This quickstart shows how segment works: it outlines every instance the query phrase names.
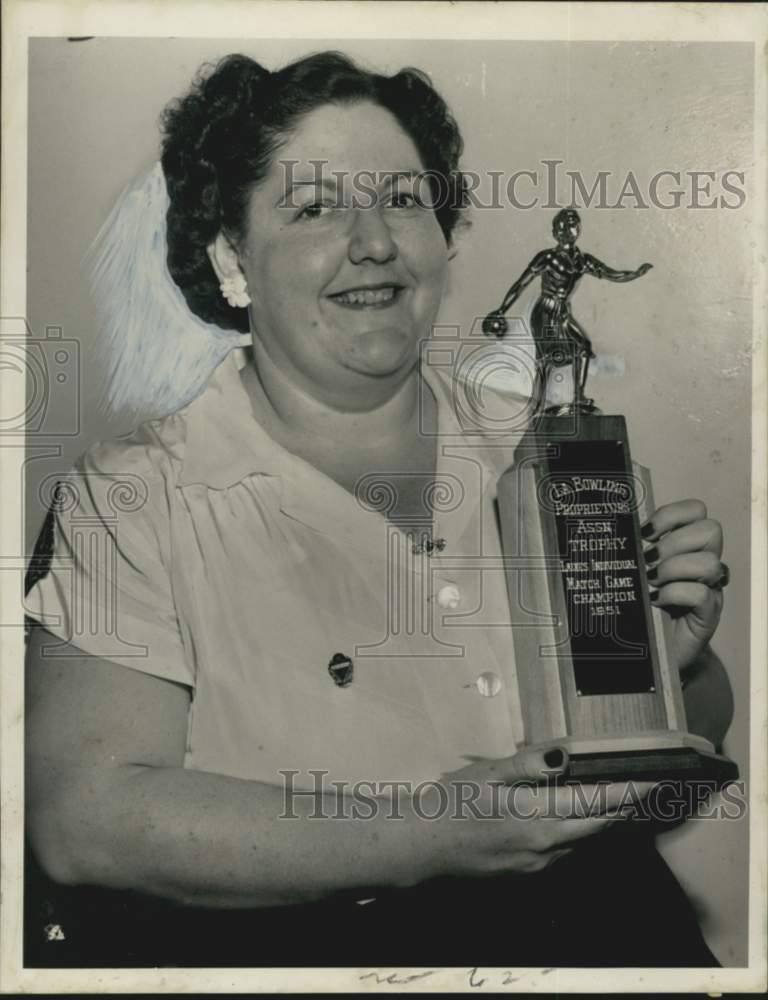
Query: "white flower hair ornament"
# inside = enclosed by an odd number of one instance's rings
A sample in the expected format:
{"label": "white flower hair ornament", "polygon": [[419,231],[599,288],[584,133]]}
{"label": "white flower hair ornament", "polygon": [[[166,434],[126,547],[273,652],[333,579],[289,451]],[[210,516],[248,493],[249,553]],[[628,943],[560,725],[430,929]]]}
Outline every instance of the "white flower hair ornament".
{"label": "white flower hair ornament", "polygon": [[[252,343],[252,335],[202,321],[190,309],[167,267],[166,214],[169,202],[162,166],[157,162],[124,189],[86,255],[101,337],[99,353],[106,360],[107,380],[100,404],[113,416],[147,419],[164,416],[184,406],[201,392],[213,371],[232,349]],[[243,279],[223,282],[222,292],[232,306],[245,307],[250,301]]]}

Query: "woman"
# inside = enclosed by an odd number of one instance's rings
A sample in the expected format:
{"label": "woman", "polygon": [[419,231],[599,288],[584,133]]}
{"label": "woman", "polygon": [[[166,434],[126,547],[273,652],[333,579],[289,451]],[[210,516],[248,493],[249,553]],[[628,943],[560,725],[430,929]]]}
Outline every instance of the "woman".
{"label": "woman", "polygon": [[[486,964],[712,964],[692,913],[645,831],[630,834],[615,813],[624,791],[619,785],[588,815],[570,816],[567,789],[550,791],[548,816],[488,818],[495,783],[542,778],[563,768],[563,756],[517,752],[521,731],[504,575],[465,568],[468,556],[501,554],[493,507],[495,482],[510,456],[466,435],[453,412],[450,383],[418,358],[440,303],[463,201],[458,128],[424,76],[409,70],[388,78],[366,72],[328,52],[270,73],[241,55],[227,58],[166,115],[162,165],[168,191],[168,267],[192,314],[223,329],[253,332],[252,353],[242,366],[231,353],[192,403],[120,440],[92,447],[67,481],[72,509],[63,502],[54,522],[54,552],[70,571],[53,569],[33,586],[27,605],[46,627],[31,632],[28,680],[28,832],[34,856],[61,891],[46,926],[63,926],[64,949],[32,962],[75,965]],[[697,726],[718,744],[727,725],[728,704],[712,705],[707,692],[723,690],[722,668],[707,648],[721,609],[721,534],[698,500],[658,509],[647,528],[660,606],[675,608],[675,656],[705,705]],[[81,525],[101,526],[109,555],[89,565]],[[618,922],[604,895],[619,877],[630,899]],[[476,809],[456,820],[445,807],[469,786]],[[518,804],[529,813],[537,795],[528,788]],[[440,778],[421,797],[414,787]]]}

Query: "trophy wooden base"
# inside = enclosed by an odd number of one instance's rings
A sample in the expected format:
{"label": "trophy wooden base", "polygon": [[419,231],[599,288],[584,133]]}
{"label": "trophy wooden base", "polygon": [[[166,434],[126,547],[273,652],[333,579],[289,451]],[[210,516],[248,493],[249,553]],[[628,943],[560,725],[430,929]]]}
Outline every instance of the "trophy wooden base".
{"label": "trophy wooden base", "polygon": [[661,730],[603,739],[575,739],[567,737],[555,742],[537,745],[537,749],[547,750],[555,746],[565,749],[569,756],[568,765],[558,781],[562,783],[593,783],[607,781],[675,781],[705,785],[714,792],[738,778],[738,769],[734,762],[716,753],[714,747],[704,738],[689,733]]}
{"label": "trophy wooden base", "polygon": [[562,779],[566,783],[586,784],[607,781],[675,781],[706,785],[714,792],[738,778],[738,769],[732,761],[714,752],[710,753],[688,748],[633,751],[617,754],[612,752],[574,755],[569,758],[568,766]]}

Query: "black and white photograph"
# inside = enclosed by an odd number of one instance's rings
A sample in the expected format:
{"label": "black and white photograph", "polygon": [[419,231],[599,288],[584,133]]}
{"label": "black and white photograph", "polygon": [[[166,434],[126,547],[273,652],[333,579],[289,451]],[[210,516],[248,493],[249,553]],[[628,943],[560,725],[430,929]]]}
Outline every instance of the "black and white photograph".
{"label": "black and white photograph", "polygon": [[44,4],[20,0],[4,6],[0,450],[2,475],[2,993],[239,992],[760,992],[766,988],[766,405],[766,4],[283,2]]}

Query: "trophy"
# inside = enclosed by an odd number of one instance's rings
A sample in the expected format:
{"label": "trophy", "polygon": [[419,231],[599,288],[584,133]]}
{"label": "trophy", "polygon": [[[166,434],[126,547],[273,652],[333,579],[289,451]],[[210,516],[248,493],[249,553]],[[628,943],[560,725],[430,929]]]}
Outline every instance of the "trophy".
{"label": "trophy", "polygon": [[[514,625],[515,651],[526,746],[565,747],[570,757],[565,782],[678,779],[721,786],[739,776],[735,763],[717,754],[708,739],[687,732],[680,676],[668,655],[670,617],[651,605],[639,528],[654,510],[648,471],[632,462],[624,416],[603,415],[584,393],[589,362],[594,356],[589,338],[570,312],[569,297],[585,273],[618,282],[636,280],[652,267],[648,263],[633,271],[617,271],[576,247],[581,222],[576,210],[559,211],[552,226],[557,246],[540,251],[482,326],[487,336],[503,336],[508,327],[504,314],[527,285],[540,276],[541,292],[531,316],[537,355],[534,418],[515,452],[515,462],[498,480],[498,502],[511,608],[522,610],[526,619]],[[573,401],[546,407],[547,383],[553,369],[572,364],[574,385]]]}

